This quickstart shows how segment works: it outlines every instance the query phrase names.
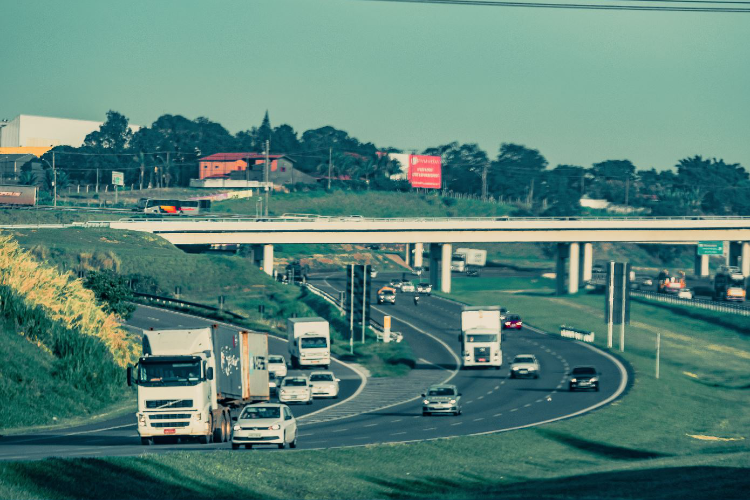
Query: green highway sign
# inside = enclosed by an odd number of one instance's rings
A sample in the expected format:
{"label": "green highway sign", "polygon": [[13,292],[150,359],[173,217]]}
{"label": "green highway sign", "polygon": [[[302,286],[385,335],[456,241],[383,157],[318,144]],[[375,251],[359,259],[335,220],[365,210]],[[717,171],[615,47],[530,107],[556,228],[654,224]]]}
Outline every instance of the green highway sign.
{"label": "green highway sign", "polygon": [[112,184],[116,186],[123,186],[124,184],[124,173],[122,172],[112,171]]}
{"label": "green highway sign", "polygon": [[723,255],[723,241],[717,241],[715,242],[709,241],[698,242],[698,255]]}

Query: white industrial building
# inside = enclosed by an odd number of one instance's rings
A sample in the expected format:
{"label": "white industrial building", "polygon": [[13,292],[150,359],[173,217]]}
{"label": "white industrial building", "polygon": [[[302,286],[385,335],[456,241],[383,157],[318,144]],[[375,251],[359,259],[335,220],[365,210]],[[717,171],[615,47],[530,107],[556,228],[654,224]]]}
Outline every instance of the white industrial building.
{"label": "white industrial building", "polygon": [[[64,145],[76,147],[81,147],[87,134],[100,129],[102,122],[83,120],[25,115],[19,115],[13,119],[0,121],[0,147],[51,147]],[[134,125],[130,125],[131,130],[135,132],[141,127]]]}

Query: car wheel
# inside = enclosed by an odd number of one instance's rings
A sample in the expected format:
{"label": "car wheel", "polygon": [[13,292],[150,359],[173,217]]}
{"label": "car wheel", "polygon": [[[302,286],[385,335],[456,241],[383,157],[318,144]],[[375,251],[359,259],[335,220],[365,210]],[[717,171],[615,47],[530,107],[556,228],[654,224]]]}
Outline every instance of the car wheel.
{"label": "car wheel", "polygon": [[252,449],[253,445],[251,444],[246,444],[245,447],[245,449]]}
{"label": "car wheel", "polygon": [[283,443],[279,443],[278,446],[279,449],[284,449],[286,446],[286,442],[281,442]]}
{"label": "car wheel", "polygon": [[575,390],[573,386],[569,386],[569,392],[574,392],[574,390]]}
{"label": "car wheel", "polygon": [[308,400],[306,404],[310,405],[314,403],[313,402],[311,398],[310,400]]}
{"label": "car wheel", "polygon": [[516,378],[515,377],[515,373],[513,372],[512,372],[509,374],[509,378],[512,379]]}
{"label": "car wheel", "polygon": [[232,450],[238,450],[240,446],[241,445],[233,443],[231,444]]}
{"label": "car wheel", "polygon": [[423,411],[422,415],[425,416],[429,416],[430,414],[430,412]]}
{"label": "car wheel", "polygon": [[599,392],[599,388],[598,383],[594,388],[595,392]]}
{"label": "car wheel", "polygon": [[500,366],[496,366],[495,368],[496,370],[500,370],[501,367]]}
{"label": "car wheel", "polygon": [[148,446],[152,444],[152,442],[150,438],[141,438],[141,445]]}
{"label": "car wheel", "polygon": [[536,373],[534,376],[535,379],[538,379],[539,377],[538,373],[537,375]]}
{"label": "car wheel", "polygon": [[289,447],[293,449],[296,448],[297,448],[297,434],[295,433],[294,439],[290,444],[289,442]]}

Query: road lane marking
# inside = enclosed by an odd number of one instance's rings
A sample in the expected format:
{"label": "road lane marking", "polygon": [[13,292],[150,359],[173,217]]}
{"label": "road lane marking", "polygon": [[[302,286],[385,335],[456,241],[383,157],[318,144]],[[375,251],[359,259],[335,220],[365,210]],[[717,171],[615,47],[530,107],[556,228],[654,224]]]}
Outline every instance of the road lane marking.
{"label": "road lane marking", "polygon": [[422,430],[424,431],[436,430],[438,428],[436,427],[432,427],[430,428],[426,428]]}
{"label": "road lane marking", "polygon": [[525,403],[524,408],[527,408],[531,406],[531,404],[529,403],[527,404],[526,405]]}
{"label": "road lane marking", "polygon": [[464,423],[462,422],[458,422],[450,424],[452,426],[456,426],[461,425]]}
{"label": "road lane marking", "polygon": [[518,408],[514,408],[509,411],[514,412],[518,410]]}
{"label": "road lane marking", "polygon": [[502,413],[496,413],[498,414],[494,414],[493,417],[498,417],[502,416]]}
{"label": "road lane marking", "polygon": [[494,390],[497,390],[501,387],[498,385],[494,387]]}
{"label": "road lane marking", "polygon": [[345,429],[337,429],[329,432],[334,433],[343,432],[348,430],[348,428],[343,428]]}
{"label": "road lane marking", "polygon": [[390,434],[391,436],[402,435],[407,433],[405,432],[397,432],[399,433],[394,433]]}
{"label": "road lane marking", "polygon": [[374,423],[376,424],[371,424],[365,425],[362,427],[373,427],[378,425],[380,424]]}
{"label": "road lane marking", "polygon": [[484,418],[482,417],[478,418],[477,418],[473,420],[475,422],[484,420]]}
{"label": "road lane marking", "polygon": [[486,396],[480,396],[476,399],[479,400],[485,399],[483,398]]}
{"label": "road lane marking", "polygon": [[402,419],[394,419],[396,420],[392,420],[389,422],[394,423],[402,421]]}

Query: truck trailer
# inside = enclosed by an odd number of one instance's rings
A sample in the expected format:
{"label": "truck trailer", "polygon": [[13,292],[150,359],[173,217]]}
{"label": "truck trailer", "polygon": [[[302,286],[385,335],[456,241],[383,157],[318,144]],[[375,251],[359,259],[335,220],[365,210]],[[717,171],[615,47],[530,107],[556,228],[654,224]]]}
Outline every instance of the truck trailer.
{"label": "truck trailer", "polygon": [[0,205],[12,205],[35,206],[37,203],[37,194],[38,188],[35,186],[9,185],[0,185]]}
{"label": "truck trailer", "polygon": [[502,365],[502,354],[501,343],[502,339],[501,328],[501,312],[499,306],[464,306],[461,315],[461,333],[459,337],[461,348],[462,368],[473,367],[493,367],[499,370]]}
{"label": "truck trailer", "polygon": [[253,402],[267,401],[269,397],[268,358],[268,335],[264,333],[232,330],[215,326],[191,329],[145,330],[143,334],[143,355],[134,368],[128,368],[128,385],[136,385],[138,402],[137,427],[143,446],[169,439],[194,439],[203,444],[229,441],[231,432],[231,410]]}
{"label": "truck trailer", "polygon": [[287,318],[287,324],[288,346],[292,368],[319,367],[328,369],[330,362],[330,347],[331,341],[328,321],[319,317],[308,317],[304,318]]}
{"label": "truck trailer", "polygon": [[487,251],[482,249],[461,248],[457,248],[453,255],[451,265],[451,270],[459,272],[464,272],[466,268],[471,266],[476,267],[484,267],[486,264]]}

